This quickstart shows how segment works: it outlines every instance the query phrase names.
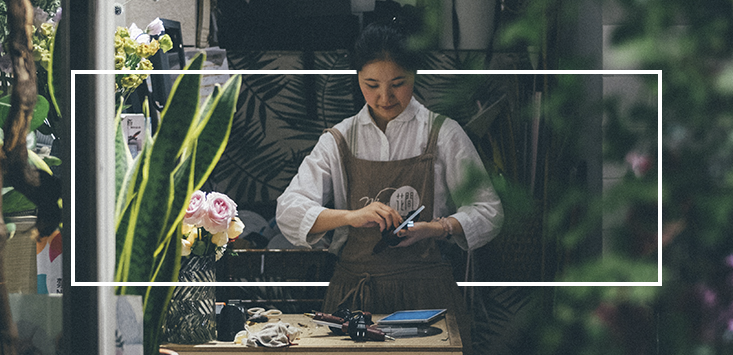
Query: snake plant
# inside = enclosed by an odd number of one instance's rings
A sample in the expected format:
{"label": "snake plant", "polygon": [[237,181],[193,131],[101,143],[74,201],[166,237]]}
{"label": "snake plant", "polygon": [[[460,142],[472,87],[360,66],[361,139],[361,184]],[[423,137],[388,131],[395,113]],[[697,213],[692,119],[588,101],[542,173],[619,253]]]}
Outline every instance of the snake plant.
{"label": "snake plant", "polygon": [[[191,193],[202,186],[221,156],[227,144],[241,84],[240,76],[233,76],[221,87],[217,86],[203,104],[199,105],[201,74],[181,74],[175,82],[161,116],[160,126],[154,136],[147,135],[141,153],[133,160],[130,156],[126,141],[122,134],[119,110],[115,122],[117,129],[115,141],[116,159],[116,185],[117,193],[115,214],[116,248],[116,282],[168,282],[177,281],[180,265],[181,243],[180,238],[176,232],[183,218]],[[124,285],[116,288],[118,294],[143,295],[144,325],[144,344],[145,354],[157,354],[162,324],[174,287],[162,286],[132,286]],[[201,70],[206,57],[203,52],[196,55],[187,66],[185,70]]]}

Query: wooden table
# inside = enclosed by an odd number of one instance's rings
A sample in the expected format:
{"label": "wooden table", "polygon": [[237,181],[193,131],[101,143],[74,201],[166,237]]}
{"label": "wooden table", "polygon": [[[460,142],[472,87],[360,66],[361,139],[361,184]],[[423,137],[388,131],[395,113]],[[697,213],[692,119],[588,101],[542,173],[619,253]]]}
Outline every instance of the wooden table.
{"label": "wooden table", "polygon": [[[280,348],[249,347],[231,342],[225,342],[215,341],[199,345],[163,344],[162,348],[174,350],[180,355],[189,354],[212,353],[217,355],[238,354],[255,354],[296,353],[300,355],[333,354],[347,353],[351,355],[360,354],[432,354],[458,355],[462,354],[462,344],[454,316],[450,314],[433,322],[431,326],[441,329],[441,333],[433,336],[409,338],[397,338],[396,340],[379,342],[375,341],[357,342],[347,336],[338,336],[331,333],[328,327],[316,324],[309,318],[303,315],[296,315],[287,314],[272,318],[268,321],[274,323],[281,320],[301,329],[302,333],[299,339],[295,340],[296,345]],[[374,315],[373,319],[377,320],[384,316]]]}

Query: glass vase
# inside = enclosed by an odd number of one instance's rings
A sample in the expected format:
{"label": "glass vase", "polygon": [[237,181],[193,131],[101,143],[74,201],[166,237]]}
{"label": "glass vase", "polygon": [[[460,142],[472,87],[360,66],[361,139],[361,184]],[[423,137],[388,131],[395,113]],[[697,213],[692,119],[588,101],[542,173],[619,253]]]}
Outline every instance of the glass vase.
{"label": "glass vase", "polygon": [[[164,342],[179,344],[202,344],[216,339],[215,291],[214,286],[177,286],[174,290],[164,324],[163,335]],[[216,282],[215,254],[206,256],[198,256],[192,255],[182,258],[179,276],[179,282]]]}

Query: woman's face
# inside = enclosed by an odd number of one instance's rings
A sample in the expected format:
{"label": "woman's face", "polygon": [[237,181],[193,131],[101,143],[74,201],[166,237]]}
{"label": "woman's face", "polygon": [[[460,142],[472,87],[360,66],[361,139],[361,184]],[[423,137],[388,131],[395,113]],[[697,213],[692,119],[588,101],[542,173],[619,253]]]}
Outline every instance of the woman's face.
{"label": "woman's face", "polygon": [[387,123],[404,111],[411,99],[413,93],[414,81],[414,74],[404,69],[391,61],[375,61],[364,65],[358,75],[359,85],[365,99],[370,109],[370,113],[378,125]]}

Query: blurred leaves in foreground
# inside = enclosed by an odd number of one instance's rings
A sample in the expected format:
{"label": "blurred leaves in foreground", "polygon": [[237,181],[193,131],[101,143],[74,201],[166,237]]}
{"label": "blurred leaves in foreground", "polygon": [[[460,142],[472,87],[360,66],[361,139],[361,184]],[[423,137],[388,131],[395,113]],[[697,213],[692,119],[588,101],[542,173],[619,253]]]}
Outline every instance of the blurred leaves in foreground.
{"label": "blurred leaves in foreground", "polygon": [[[663,70],[662,86],[658,88],[656,76],[643,77],[642,93],[662,96],[662,123],[657,122],[657,103],[643,100],[626,106],[613,99],[605,101],[604,160],[627,165],[628,171],[621,183],[605,192],[602,203],[590,202],[584,216],[598,216],[604,211],[622,211],[621,226],[612,237],[603,260],[569,267],[562,274],[562,279],[618,281],[656,281],[657,256],[663,256],[663,287],[556,287],[552,318],[539,321],[538,353],[554,354],[730,354],[733,349],[733,164],[733,1],[715,0],[702,3],[679,0],[619,0],[614,3],[624,14],[624,20],[611,35],[611,53],[606,59],[614,68]],[[578,5],[579,1],[547,1],[531,2],[526,14],[505,31],[504,43],[524,41],[547,47],[546,34],[551,31],[552,21],[537,21],[528,15],[556,14],[561,24],[566,13],[557,9]],[[559,252],[572,247],[586,232],[583,223],[567,224],[583,194],[565,193],[549,212],[547,226],[558,235]],[[562,117],[564,102],[560,100],[546,106],[548,116]],[[574,123],[566,120],[553,128],[570,139],[578,138],[570,131]],[[572,95],[564,95],[561,82],[553,99],[572,99]],[[658,222],[659,203],[662,207],[661,226]],[[663,166],[657,166],[660,146]],[[656,238],[662,238],[662,250],[658,250]],[[573,148],[572,141],[557,147]]]}

